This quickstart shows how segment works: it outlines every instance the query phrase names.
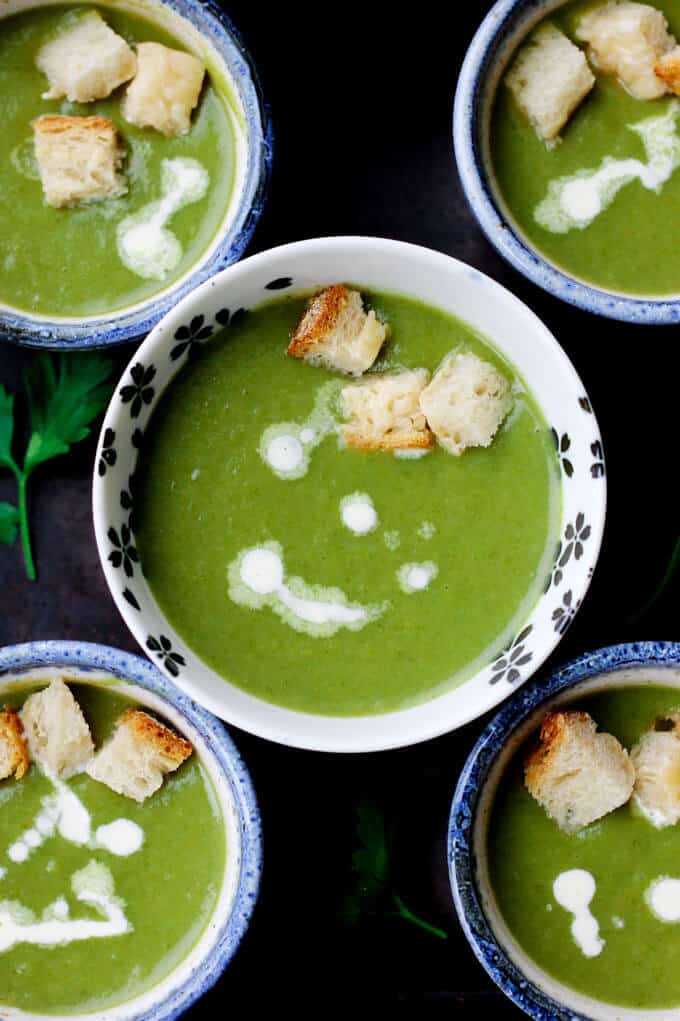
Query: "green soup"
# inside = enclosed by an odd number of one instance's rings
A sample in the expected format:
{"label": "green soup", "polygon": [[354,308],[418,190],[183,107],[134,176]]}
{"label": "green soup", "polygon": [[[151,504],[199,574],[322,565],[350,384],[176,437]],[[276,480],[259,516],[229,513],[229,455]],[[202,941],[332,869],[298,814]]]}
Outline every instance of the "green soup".
{"label": "green soup", "polygon": [[[108,99],[85,104],[40,98],[47,88],[47,79],[35,66],[36,52],[79,8],[52,6],[34,9],[0,20],[0,118],[4,134],[0,160],[0,301],[22,311],[53,316],[85,316],[109,312],[141,302],[182,276],[206,251],[224,220],[232,191],[235,166],[235,127],[240,116],[226,84],[210,67],[189,134],[167,139],[155,130],[136,128],[121,117],[120,104],[126,85],[114,91]],[[127,153],[123,167],[129,191],[122,197],[69,208],[52,208],[44,200],[33,150],[32,120],[46,114],[107,117],[117,125]],[[163,160],[186,158],[198,161],[210,178],[204,197],[177,210],[165,223],[182,247],[179,262],[160,279],[144,277],[126,267],[118,252],[118,227],[125,217],[140,213],[164,194],[161,179]],[[102,18],[131,44],[151,40],[176,49],[185,49],[182,43],[151,22],[114,7],[99,7]]]}
{"label": "green soup", "polygon": [[[656,878],[680,876],[680,832],[677,826],[658,830],[637,812],[632,801],[574,836],[562,832],[529,794],[523,784],[522,753],[505,775],[495,800],[488,837],[490,879],[500,911],[513,936],[536,963],[555,978],[578,991],[607,1003],[636,1008],[667,1008],[680,1006],[680,975],[677,964],[680,953],[680,926],[659,921],[646,904],[645,892]],[[590,712],[602,731],[613,733],[629,750],[657,717],[680,705],[679,690],[649,685],[619,688],[580,699],[573,706]],[[572,915],[555,902],[552,886],[558,874],[571,869],[587,869],[596,881],[596,891],[590,905],[605,944],[599,956],[585,957],[570,935]]]}
{"label": "green soup", "polygon": [[[522,234],[546,257],[573,276],[615,292],[648,295],[674,294],[680,292],[680,261],[670,225],[680,209],[680,170],[676,169],[658,191],[644,187],[638,178],[626,183],[602,212],[584,229],[574,228],[565,233],[553,233],[536,221],[536,209],[546,196],[550,183],[583,170],[595,170],[605,158],[648,160],[641,136],[630,126],[666,113],[678,103],[676,96],[644,101],[633,98],[612,78],[596,71],[596,84],[562,130],[562,141],[550,149],[539,139],[501,79],[492,114],[490,132],[490,154],[493,173],[504,207]],[[580,14],[598,4],[577,2],[561,6],[549,19],[575,41],[574,30]],[[680,36],[680,8],[669,0],[655,0],[653,5],[665,13],[672,33]]]}
{"label": "green soup", "polygon": [[[102,1011],[132,998],[158,984],[188,955],[202,934],[217,904],[225,870],[224,825],[211,782],[196,754],[166,778],[163,788],[141,805],[118,794],[82,773],[67,783],[91,815],[92,832],[123,817],[142,828],[144,839],[140,850],[124,858],[99,847],[77,846],[57,834],[47,838],[22,861],[12,861],[11,846],[30,831],[38,837],[43,800],[54,793],[54,787],[35,765],[22,780],[6,780],[0,786],[2,850],[0,888],[0,998],[2,1006],[59,1015]],[[65,900],[72,919],[102,922],[102,911],[77,899],[74,877],[84,869],[92,870],[92,862],[111,873],[114,894],[129,923],[129,930],[117,935],[89,938],[53,946],[19,943],[4,949],[2,915],[10,901],[11,911],[33,912],[35,919],[58,918],[59,903]],[[118,715],[132,704],[116,692],[115,686],[68,683],[84,711],[97,747],[107,738]],[[18,708],[28,692],[22,685],[8,694],[4,701]]]}
{"label": "green soup", "polygon": [[[163,396],[146,432],[140,463],[134,525],[144,573],[161,607],[184,640],[204,661],[235,684],[268,701],[300,710],[333,715],[372,714],[409,706],[451,689],[494,658],[525,620],[540,593],[555,545],[560,505],[558,472],[548,430],[529,394],[517,392],[514,411],[488,449],[469,449],[458,459],[438,447],[417,460],[342,447],[333,429],[324,437],[324,414],[337,413],[337,394],[349,380],[286,356],[287,341],[304,307],[304,298],[293,297],[261,305],[215,338],[186,365]],[[435,368],[450,350],[463,347],[491,361],[511,380],[514,370],[472,329],[440,311],[402,296],[368,294],[369,303],[391,324],[391,339],[375,368],[394,366]],[[261,456],[263,437],[297,428],[314,435],[306,475],[280,479]],[[361,627],[297,627],[283,598],[333,601],[366,608],[368,620]],[[255,547],[280,560],[288,593],[280,600],[243,594],[234,573],[244,569],[243,553]],[[363,535],[351,530],[342,514],[349,504],[372,504],[375,527]]]}

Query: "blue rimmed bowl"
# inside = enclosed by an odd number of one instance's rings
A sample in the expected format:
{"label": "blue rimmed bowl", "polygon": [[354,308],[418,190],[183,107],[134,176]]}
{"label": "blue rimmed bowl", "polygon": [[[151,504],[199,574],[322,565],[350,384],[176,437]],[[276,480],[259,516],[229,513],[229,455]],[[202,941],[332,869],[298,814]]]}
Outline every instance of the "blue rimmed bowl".
{"label": "blue rimmed bowl", "polygon": [[568,0],[498,0],[481,23],[467,51],[458,80],[453,113],[453,141],[459,175],[468,203],[486,237],[502,256],[516,269],[535,284],[559,298],[582,309],[608,318],[640,324],[664,325],[680,322],[680,296],[659,298],[630,296],[593,286],[568,274],[542,255],[523,235],[515,225],[493,185],[490,155],[489,126],[494,97],[501,78],[517,47],[535,25]]}
{"label": "blue rimmed bowl", "polygon": [[[116,690],[169,720],[193,745],[214,786],[224,820],[228,853],[219,899],[213,915],[191,952],[172,972],[151,989],[129,1001],[95,1013],[77,1014],[84,1021],[174,1021],[214,985],[233,957],[247,929],[256,901],[262,869],[262,840],[260,814],[249,773],[224,726],[166,679],[150,662],[135,655],[103,645],[72,641],[38,641],[0,648],[0,686],[28,674],[33,677],[57,668],[65,679],[94,684],[113,677],[118,682]],[[0,1014],[9,1021],[40,1021],[65,1015],[34,1015],[14,1008],[0,1007]]]}
{"label": "blue rimmed bowl", "polygon": [[607,687],[649,684],[680,688],[680,642],[642,642],[612,646],[582,655],[548,677],[539,677],[516,693],[486,727],[472,751],[459,778],[451,808],[447,844],[450,882],[458,918],[474,953],[491,978],[518,1007],[538,1021],[678,1021],[680,1009],[641,1010],[611,1005],[576,992],[543,971],[521,948],[508,929],[498,909],[490,881],[487,856],[488,827],[496,791],[506,768],[531,734],[536,731],[545,712]]}
{"label": "blue rimmed bowl", "polygon": [[[235,139],[235,170],[231,198],[215,237],[199,259],[178,279],[141,302],[109,313],[90,316],[62,317],[36,314],[0,303],[0,339],[32,347],[70,350],[103,347],[139,340],[179,301],[199,285],[240,258],[252,235],[263,209],[268,189],[273,151],[273,133],[269,109],[263,98],[256,70],[239,33],[220,5],[212,0],[103,0],[102,8],[117,8],[140,16],[164,29],[184,44],[187,50],[205,58],[225,78],[233,105],[229,112]],[[0,20],[25,10],[52,4],[59,0],[0,0]]]}

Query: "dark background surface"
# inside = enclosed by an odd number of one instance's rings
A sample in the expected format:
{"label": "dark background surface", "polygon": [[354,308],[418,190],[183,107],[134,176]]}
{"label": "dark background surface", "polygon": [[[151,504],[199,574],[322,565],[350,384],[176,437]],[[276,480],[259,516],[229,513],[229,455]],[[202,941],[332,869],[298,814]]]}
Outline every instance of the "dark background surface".
{"label": "dark background surface", "polygon": [[[467,209],[457,178],[450,136],[451,109],[458,70],[467,44],[489,3],[446,4],[425,0],[408,9],[367,2],[309,10],[298,5],[234,0],[226,5],[251,50],[272,109],[276,134],[273,182],[268,205],[249,252],[301,238],[340,233],[388,236],[429,246],[469,262],[508,286],[542,317],[565,348],[582,377],[602,426],[608,468],[609,512],[603,552],[588,599],[547,668],[583,651],[622,640],[676,638],[676,585],[652,611],[633,624],[631,618],[661,577],[678,533],[677,460],[678,375],[677,330],[612,324],[569,308],[534,288],[505,265],[485,241]],[[484,721],[414,749],[350,757],[311,754],[278,747],[237,731],[233,734],[252,772],[264,817],[266,865],[261,896],[252,926],[233,964],[212,993],[186,1015],[196,1019],[221,1015],[246,1004],[327,1014],[342,1006],[398,1008],[413,1017],[449,1012],[469,1019],[486,1009],[494,1019],[523,1016],[503,999],[476,963],[457,924],[448,887],[445,848],[447,814],[457,775]],[[31,509],[39,582],[25,579],[19,548],[0,547],[0,644],[45,638],[83,639],[136,649],[108,594],[94,547],[89,496],[94,437],[48,466],[33,479]],[[449,931],[444,942],[398,919],[366,919],[351,929],[337,919],[355,842],[354,807],[362,797],[378,800],[396,829],[395,862],[397,888],[411,908]],[[0,355],[0,382],[14,389],[32,354],[4,345]],[[14,498],[13,485],[0,477],[0,499]],[[134,350],[126,347],[114,356],[120,371]]]}

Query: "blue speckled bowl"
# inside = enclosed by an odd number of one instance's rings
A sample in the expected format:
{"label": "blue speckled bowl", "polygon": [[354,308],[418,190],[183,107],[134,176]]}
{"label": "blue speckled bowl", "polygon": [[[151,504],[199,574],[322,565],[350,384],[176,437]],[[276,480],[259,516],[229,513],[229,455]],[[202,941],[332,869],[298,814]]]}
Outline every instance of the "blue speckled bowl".
{"label": "blue speckled bowl", "polygon": [[[230,83],[235,97],[240,104],[243,126],[239,133],[237,171],[234,193],[222,224],[212,244],[189,271],[165,289],[137,304],[108,314],[86,317],[55,317],[34,315],[0,304],[0,339],[34,347],[70,350],[103,347],[141,339],[179,301],[200,284],[239,259],[250,240],[265,203],[272,161],[273,132],[268,107],[263,98],[255,69],[238,32],[220,5],[212,0],[102,0],[103,7],[121,7],[160,25],[184,42],[188,49],[198,53],[207,49]],[[0,19],[27,8],[47,5],[59,0],[4,0],[0,5]]]}
{"label": "blue speckled bowl", "polygon": [[531,281],[557,297],[583,309],[609,318],[641,324],[672,324],[680,321],[680,298],[652,298],[627,296],[592,286],[567,274],[545,258],[514,228],[490,184],[488,142],[489,117],[495,91],[510,58],[522,39],[538,21],[567,0],[498,0],[483,20],[469,47],[459,76],[453,114],[453,141],[458,169],[463,188],[472,211],[488,239],[505,259]]}
{"label": "blue speckled bowl", "polygon": [[[7,677],[56,667],[83,683],[96,683],[98,677],[117,678],[120,682],[120,691],[163,715],[191,741],[212,780],[224,814],[227,842],[227,865],[219,901],[213,917],[191,953],[173,972],[152,989],[130,1001],[107,1010],[77,1015],[83,1021],[174,1021],[194,1002],[212,987],[229,963],[246,931],[257,897],[262,867],[262,840],[260,816],[253,787],[248,772],[224,726],[166,679],[151,663],[133,654],[98,644],[69,641],[39,641],[0,648],[0,688]],[[11,1008],[0,1007],[0,1014],[9,1021],[55,1017],[64,1015],[34,1015]]]}
{"label": "blue speckled bowl", "polygon": [[496,984],[518,1006],[537,1021],[668,1021],[680,1019],[680,1009],[648,1011],[611,1006],[573,991],[544,972],[522,951],[501,919],[490,885],[486,860],[486,833],[494,795],[504,770],[530,733],[536,729],[544,713],[554,706],[572,700],[585,692],[613,685],[656,683],[680,688],[680,643],[643,642],[613,646],[584,654],[551,675],[534,680],[509,699],[484,730],[468,758],[457,785],[451,808],[448,835],[448,866],[454,902],[462,928],[476,956]]}

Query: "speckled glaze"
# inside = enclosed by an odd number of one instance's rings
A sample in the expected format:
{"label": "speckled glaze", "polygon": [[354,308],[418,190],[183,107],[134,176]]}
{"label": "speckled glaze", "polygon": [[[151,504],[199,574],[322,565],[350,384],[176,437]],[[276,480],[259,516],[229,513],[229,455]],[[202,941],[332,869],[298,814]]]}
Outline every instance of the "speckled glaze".
{"label": "speckled glaze", "polygon": [[[167,9],[170,17],[181,18],[206,39],[225,68],[242,107],[247,149],[247,159],[239,190],[238,202],[221,230],[221,234],[205,255],[181,278],[165,290],[128,309],[120,309],[110,315],[52,319],[48,316],[35,316],[0,305],[0,339],[31,347],[72,350],[110,346],[141,339],[179,301],[200,284],[239,259],[249,242],[263,209],[268,191],[273,151],[273,130],[268,106],[264,100],[255,68],[237,30],[221,6],[214,0],[126,0],[123,6],[154,21],[154,9]],[[45,5],[59,0],[1,0],[0,19],[21,8]]]}
{"label": "speckled glaze", "polygon": [[504,766],[547,710],[572,697],[579,690],[596,690],[611,684],[635,683],[642,668],[658,683],[680,688],[680,643],[642,642],[612,646],[582,655],[547,677],[538,677],[511,698],[485,728],[472,751],[459,778],[451,808],[447,843],[449,875],[454,902],[462,928],[475,954],[491,978],[514,1003],[538,1021],[679,1021],[680,1009],[642,1010],[610,1006],[578,993],[558,983],[501,938],[502,924],[489,889],[483,859],[485,816]]}
{"label": "speckled glaze", "polygon": [[[533,674],[569,627],[588,589],[600,549],[606,506],[606,484],[603,448],[593,408],[574,369],[554,337],[523,303],[482,273],[445,255],[403,242],[375,238],[341,237],[301,241],[252,256],[202,285],[164,318],[132,358],[106,413],[99,441],[93,487],[93,513],[100,560],[112,595],[130,630],[155,663],[213,713],[258,736],[303,748],[337,752],[363,752],[407,745],[450,731],[489,710]],[[158,402],[197,345],[207,344],[235,319],[280,291],[309,291],[347,279],[362,287],[410,296],[458,317],[480,333],[517,368],[550,426],[562,477],[562,518],[552,566],[546,577],[542,595],[512,641],[464,683],[427,702],[405,709],[371,716],[335,717],[299,712],[264,702],[220,676],[199,658],[173,628],[156,601],[144,577],[135,542],[136,466],[145,431]]]}
{"label": "speckled glaze", "polygon": [[[84,682],[102,675],[120,679],[122,693],[162,713],[192,741],[212,779],[224,813],[228,847],[225,879],[216,912],[194,950],[173,972],[152,989],[128,1002],[104,1011],[77,1015],[85,1021],[174,1021],[213,986],[229,963],[246,931],[257,897],[262,868],[262,838],[260,817],[255,794],[247,769],[223,725],[167,680],[151,663],[133,654],[98,644],[69,641],[39,641],[0,648],[0,687],[4,677],[46,667],[56,667],[82,674]],[[63,1015],[39,1015],[4,1007],[1,1015],[9,1021],[42,1021]]]}
{"label": "speckled glaze", "polygon": [[496,88],[510,57],[523,37],[549,13],[564,4],[565,0],[498,0],[483,20],[469,47],[458,79],[453,116],[453,141],[459,175],[470,207],[487,238],[507,261],[531,281],[557,297],[578,307],[608,318],[640,324],[674,324],[680,321],[680,299],[625,296],[594,287],[572,277],[548,261],[533,247],[528,245],[508,222],[489,184],[488,133],[489,116]]}

